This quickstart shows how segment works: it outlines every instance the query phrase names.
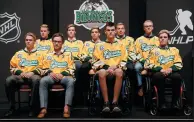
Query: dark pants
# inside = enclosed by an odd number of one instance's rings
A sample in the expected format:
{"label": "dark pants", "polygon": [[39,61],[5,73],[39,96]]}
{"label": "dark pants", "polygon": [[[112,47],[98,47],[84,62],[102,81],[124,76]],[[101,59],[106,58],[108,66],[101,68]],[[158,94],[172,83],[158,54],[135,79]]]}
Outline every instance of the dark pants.
{"label": "dark pants", "polygon": [[178,99],[180,96],[180,90],[182,79],[180,74],[176,72],[174,73],[172,73],[166,77],[160,72],[155,72],[157,73],[154,73],[152,78],[153,80],[153,85],[155,85],[158,89],[159,103],[160,105],[164,104],[164,98],[165,82],[165,78],[168,78],[172,80],[172,91],[173,95],[172,99],[172,103],[175,103]]}
{"label": "dark pants", "polygon": [[14,75],[9,76],[6,80],[5,87],[7,97],[11,105],[11,108],[15,108],[15,91],[18,90],[19,86],[23,84],[27,84],[30,85],[31,89],[32,89],[31,96],[32,97],[30,102],[30,106],[33,110],[38,107],[37,102],[38,100],[39,102],[39,82],[41,78],[40,76],[36,75],[34,75],[28,79],[22,79],[21,77]]}

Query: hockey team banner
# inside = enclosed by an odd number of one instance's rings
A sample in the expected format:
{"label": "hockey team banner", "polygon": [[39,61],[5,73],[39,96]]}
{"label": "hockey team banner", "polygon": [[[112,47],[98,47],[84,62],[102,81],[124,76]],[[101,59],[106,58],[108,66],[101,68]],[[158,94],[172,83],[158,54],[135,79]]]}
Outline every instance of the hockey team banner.
{"label": "hockey team banner", "polygon": [[147,19],[149,19],[153,21],[154,25],[154,32],[157,33],[162,29],[166,29],[170,31],[171,39],[169,42],[170,46],[173,46],[178,48],[180,52],[181,56],[183,60],[183,66],[184,66],[183,70],[182,75],[185,80],[186,85],[187,89],[188,90],[192,92],[193,81],[192,80],[193,72],[192,65],[192,53],[193,33],[193,19],[194,15],[193,10],[193,0],[147,0]]}
{"label": "hockey team banner", "polygon": [[107,21],[108,22],[115,22],[115,23],[119,22],[123,22],[126,26],[126,33],[128,33],[129,14],[129,10],[128,5],[129,7],[129,1],[127,0],[78,0],[60,0],[60,12],[59,16],[60,32],[62,32],[66,34],[66,26],[69,24],[75,24],[76,26],[77,31],[76,35],[78,39],[85,41],[91,39],[90,34],[90,29],[94,26],[98,26],[101,30],[102,28],[101,40],[105,39],[104,31],[104,27]]}
{"label": "hockey team banner", "polygon": [[9,67],[10,69],[10,67],[9,63],[11,58],[15,53],[17,51],[23,48],[24,48],[25,44],[24,39],[24,35],[28,32],[33,32],[37,35],[39,35],[39,28],[41,23],[42,25],[42,0],[1,0],[0,3],[0,44],[1,54],[0,52],[1,66],[0,75],[1,79],[0,86],[1,91],[0,92],[0,102],[5,100],[7,101],[4,88],[4,82],[5,84],[6,77],[10,75]]}

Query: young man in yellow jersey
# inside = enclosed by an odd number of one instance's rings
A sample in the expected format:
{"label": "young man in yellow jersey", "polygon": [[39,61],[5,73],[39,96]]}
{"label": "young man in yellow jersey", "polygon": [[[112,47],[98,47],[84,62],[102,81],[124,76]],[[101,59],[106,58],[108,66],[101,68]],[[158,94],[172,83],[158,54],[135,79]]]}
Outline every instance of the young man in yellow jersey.
{"label": "young man in yellow jersey", "polygon": [[56,83],[60,83],[60,84],[64,85],[65,89],[65,101],[64,106],[63,117],[67,118],[70,117],[70,108],[72,104],[72,101],[74,93],[74,85],[75,81],[73,77],[74,77],[74,69],[75,71],[74,61],[71,52],[66,52],[62,51],[62,46],[64,42],[64,38],[62,34],[58,33],[57,33],[53,35],[52,40],[54,48],[54,51],[46,55],[43,61],[43,67],[41,71],[42,73],[43,71],[42,75],[47,75],[40,80],[39,90],[40,100],[40,104],[41,110],[38,116],[38,118],[43,118],[47,114],[48,94],[48,86]]}
{"label": "young man in yellow jersey", "polygon": [[148,56],[150,51],[155,47],[159,45],[159,41],[157,36],[154,36],[152,32],[153,30],[153,22],[150,20],[146,20],[143,25],[145,33],[144,35],[138,38],[137,39],[135,43],[135,51],[137,56],[136,60],[138,61],[135,64],[135,69],[137,77],[138,84],[139,88],[138,94],[139,96],[143,96],[142,84],[142,80],[141,71],[143,70],[143,66],[145,61]]}
{"label": "young man in yellow jersey", "polygon": [[22,84],[29,84],[32,90],[32,98],[30,102],[30,111],[29,116],[33,116],[33,114],[35,111],[36,106],[35,105],[38,95],[38,83],[41,78],[38,74],[37,68],[41,67],[41,63],[43,58],[38,51],[34,48],[36,40],[36,35],[30,32],[25,35],[25,42],[26,46],[25,49],[23,49],[15,53],[10,62],[11,76],[10,76],[6,79],[5,88],[7,97],[11,105],[10,110],[4,115],[7,117],[11,115],[15,112],[15,92],[19,86]]}
{"label": "young man in yellow jersey", "polygon": [[[75,87],[76,87],[75,96],[75,100],[74,104],[76,104],[80,103],[79,100],[80,99],[82,98],[81,94],[79,91],[79,84],[81,81],[79,76],[80,70],[82,64],[81,60],[80,56],[81,58],[81,54],[83,47],[83,42],[80,40],[76,39],[76,26],[73,24],[69,24],[67,27],[67,33],[68,39],[66,40],[65,41],[63,45],[63,50],[66,52],[71,52],[73,56],[75,63],[76,70],[75,71],[76,82]],[[81,98],[79,98],[80,96]]]}
{"label": "young man in yellow jersey", "polygon": [[44,54],[48,53],[52,51],[53,51],[53,47],[51,39],[49,39],[49,32],[50,34],[48,26],[49,25],[43,24],[40,26],[40,32],[41,38],[37,40],[36,41],[36,47],[38,51]]}
{"label": "young man in yellow jersey", "polygon": [[172,99],[172,108],[178,109],[180,107],[177,102],[180,96],[180,90],[182,79],[181,75],[179,73],[183,66],[181,57],[179,53],[179,50],[175,47],[170,47],[168,46],[168,42],[170,39],[170,35],[168,30],[161,30],[158,35],[160,44],[159,47],[154,48],[150,53],[150,55],[148,59],[146,61],[144,65],[144,67],[145,67],[151,70],[153,72],[152,81],[154,86],[155,84],[158,89],[159,105],[160,109],[165,109],[166,107],[165,103],[164,102],[164,98],[165,80],[166,78],[170,78],[172,81],[172,90],[173,94]]}
{"label": "young man in yellow jersey", "polygon": [[[93,57],[95,61],[93,65],[93,68],[96,69],[96,64],[101,64],[98,62],[102,62],[103,63],[97,67],[101,67],[100,68],[97,72],[99,77],[99,82],[101,90],[102,96],[103,96],[104,104],[102,112],[107,113],[109,113],[111,110],[110,106],[110,102],[112,105],[112,112],[121,112],[121,110],[119,106],[118,105],[118,100],[120,93],[122,85],[123,73],[123,69],[127,68],[126,67],[127,56],[127,52],[124,45],[116,41],[115,35],[116,31],[115,32],[115,27],[114,23],[110,22],[106,24],[105,29],[105,33],[107,38],[105,42],[96,46],[94,50]],[[112,81],[105,82],[108,80],[106,80],[107,76],[113,76],[114,80],[114,82]],[[113,93],[113,99],[111,102],[109,98],[108,91],[112,93]],[[115,88],[110,88],[113,87]]]}
{"label": "young man in yellow jersey", "polygon": [[81,82],[82,88],[82,90],[88,91],[89,85],[89,74],[88,74],[90,69],[92,69],[91,63],[93,54],[93,51],[96,44],[101,43],[103,42],[100,39],[100,31],[99,27],[93,27],[92,29],[91,27],[91,31],[90,29],[92,39],[89,41],[85,41],[83,49],[81,54],[82,56],[82,63],[83,61],[80,71],[81,76],[80,74],[81,79],[85,79],[83,80],[82,81],[84,82]]}

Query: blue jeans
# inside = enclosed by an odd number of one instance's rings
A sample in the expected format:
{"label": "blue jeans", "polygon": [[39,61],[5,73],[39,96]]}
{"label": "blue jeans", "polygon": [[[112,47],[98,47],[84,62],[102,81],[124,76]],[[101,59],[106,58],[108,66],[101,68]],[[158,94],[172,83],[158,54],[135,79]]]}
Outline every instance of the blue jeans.
{"label": "blue jeans", "polygon": [[136,62],[135,67],[136,74],[137,76],[138,86],[141,86],[142,84],[142,80],[141,71],[143,68],[142,64],[140,62]]}

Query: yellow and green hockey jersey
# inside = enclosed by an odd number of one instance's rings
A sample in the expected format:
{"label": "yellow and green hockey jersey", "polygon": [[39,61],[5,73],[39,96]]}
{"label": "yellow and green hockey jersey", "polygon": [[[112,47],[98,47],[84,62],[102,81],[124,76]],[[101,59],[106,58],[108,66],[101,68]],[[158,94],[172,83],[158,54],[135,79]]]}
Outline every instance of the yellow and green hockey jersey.
{"label": "yellow and green hockey jersey", "polygon": [[45,54],[53,51],[54,50],[52,40],[50,39],[45,40],[41,39],[37,39],[39,40],[36,40],[36,42],[35,46],[39,52],[44,53]]}
{"label": "yellow and green hockey jersey", "polygon": [[102,43],[97,44],[95,47],[93,54],[93,58],[94,60],[93,65],[99,61],[102,61],[104,63],[102,67],[104,67],[106,69],[110,66],[114,66],[123,67],[123,63],[126,64],[128,55],[127,54],[127,50],[126,50],[124,45],[115,40],[113,43],[108,42],[106,41]]}
{"label": "yellow and green hockey jersey", "polygon": [[179,50],[175,47],[168,47],[168,46],[164,48],[158,47],[154,48],[150,53],[149,57],[147,58],[145,62],[144,67],[146,67],[152,70],[153,71],[157,72],[161,70],[162,69],[167,70],[165,69],[172,68],[173,71],[177,71],[181,69],[183,66],[181,57],[179,53]]}
{"label": "yellow and green hockey jersey", "polygon": [[74,41],[65,40],[65,41],[63,45],[62,50],[66,52],[71,52],[74,58],[74,60],[80,60],[81,54],[83,47],[83,42],[80,40],[72,40]]}
{"label": "yellow and green hockey jersey", "polygon": [[128,59],[131,61],[135,61],[136,60],[136,56],[134,48],[135,44],[134,43],[134,38],[127,36],[125,36],[121,38],[117,36],[116,35],[117,40],[125,46],[128,53]]}
{"label": "yellow and green hockey jersey", "polygon": [[73,58],[71,53],[69,52],[61,52],[60,56],[59,54],[58,56],[54,51],[52,52],[47,54],[44,59],[42,63],[43,63],[43,66],[41,70],[41,74],[44,75],[48,73],[48,72],[52,72],[57,74],[61,73],[64,76],[70,76],[74,75],[75,66]]}
{"label": "yellow and green hockey jersey", "polygon": [[92,39],[91,41],[85,41],[84,44],[83,49],[81,55],[82,56],[84,61],[88,61],[88,60],[92,59],[93,53],[94,48],[96,44],[101,43],[101,41],[99,40],[96,42],[95,43]]}
{"label": "yellow and green hockey jersey", "polygon": [[149,54],[149,53],[154,47],[159,46],[159,41],[158,37],[154,36],[153,36],[150,38],[144,37],[146,36],[142,36],[138,38],[135,43],[136,61],[137,60],[143,63],[144,63]]}
{"label": "yellow and green hockey jersey", "polygon": [[42,66],[43,55],[35,49],[33,49],[30,53],[26,48],[24,49],[23,49],[15,53],[15,54],[12,58],[10,62],[10,67],[11,73],[15,75],[19,75],[23,72],[34,72],[34,74],[37,68],[41,68]]}

